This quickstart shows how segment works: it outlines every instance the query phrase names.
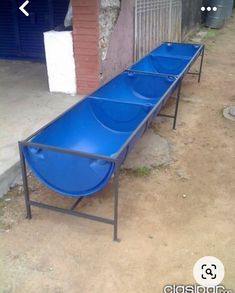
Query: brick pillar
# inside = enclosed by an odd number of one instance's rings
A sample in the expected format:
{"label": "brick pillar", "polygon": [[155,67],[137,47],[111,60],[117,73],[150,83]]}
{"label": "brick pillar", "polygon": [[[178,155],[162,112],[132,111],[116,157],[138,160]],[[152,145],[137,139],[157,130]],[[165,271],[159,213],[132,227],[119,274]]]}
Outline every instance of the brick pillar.
{"label": "brick pillar", "polygon": [[99,84],[100,63],[99,52],[99,0],[72,0],[73,12],[73,31],[74,53],[76,69],[77,89],[78,93],[82,94],[86,94],[96,88]]}

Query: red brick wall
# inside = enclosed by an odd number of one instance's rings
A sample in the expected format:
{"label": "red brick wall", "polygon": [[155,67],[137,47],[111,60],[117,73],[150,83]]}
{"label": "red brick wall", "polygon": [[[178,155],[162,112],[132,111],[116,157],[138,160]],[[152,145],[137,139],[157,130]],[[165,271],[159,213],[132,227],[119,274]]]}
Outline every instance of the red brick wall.
{"label": "red brick wall", "polygon": [[73,10],[73,31],[74,53],[76,70],[77,88],[78,93],[83,94],[87,94],[98,86],[100,81],[99,78],[100,69],[99,46],[99,24],[98,20],[99,6],[99,0],[72,0]]}

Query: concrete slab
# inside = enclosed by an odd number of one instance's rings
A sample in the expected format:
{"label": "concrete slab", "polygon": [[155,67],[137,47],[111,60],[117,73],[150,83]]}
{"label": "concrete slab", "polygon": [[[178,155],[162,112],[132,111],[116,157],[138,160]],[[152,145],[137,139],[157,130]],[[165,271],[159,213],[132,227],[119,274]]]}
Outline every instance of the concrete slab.
{"label": "concrete slab", "polygon": [[133,170],[145,167],[152,169],[162,166],[170,165],[171,159],[170,153],[171,149],[171,146],[167,140],[162,137],[158,135],[150,128],[141,139],[135,146],[133,150],[129,153],[127,158],[122,169]]}
{"label": "concrete slab", "polygon": [[53,94],[49,92],[48,88],[46,68],[45,64],[30,62],[14,61],[0,60],[0,197],[7,192],[10,186],[14,184],[19,177],[20,172],[19,168],[18,141],[25,138],[75,103],[82,97],[63,94]]}

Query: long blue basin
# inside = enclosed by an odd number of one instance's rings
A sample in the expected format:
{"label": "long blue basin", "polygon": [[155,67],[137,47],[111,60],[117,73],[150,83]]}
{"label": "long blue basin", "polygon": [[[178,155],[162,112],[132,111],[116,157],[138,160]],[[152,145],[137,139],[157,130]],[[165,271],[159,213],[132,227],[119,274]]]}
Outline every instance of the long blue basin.
{"label": "long blue basin", "polygon": [[180,75],[191,62],[193,58],[194,58],[199,54],[202,47],[196,44],[188,44],[168,43],[164,43],[158,47],[130,67],[129,69],[132,70],[151,73],[156,73],[172,75]]}
{"label": "long blue basin", "polygon": [[91,96],[100,98],[104,99],[108,99],[122,102],[142,104],[156,104],[163,95],[168,91],[170,96],[177,85],[176,81],[176,77],[172,76],[151,76],[143,74],[136,72],[131,72],[125,71],[114,78],[106,84],[91,94]]}
{"label": "long blue basin", "polygon": [[182,74],[200,53],[203,46],[191,44],[163,43],[127,70],[118,75],[80,102],[24,141],[22,145],[23,153],[28,165],[35,175],[47,186],[57,192],[69,196],[88,196],[100,190],[107,184],[113,173],[122,163],[131,149],[142,135],[148,126],[177,87],[182,78]]}
{"label": "long blue basin", "polygon": [[[50,146],[79,151],[101,156],[114,157],[128,138],[147,115],[152,108],[151,106],[147,106],[134,104],[118,103],[112,101],[93,99],[88,97],[71,109],[40,132],[31,138],[29,142]],[[85,196],[93,193],[103,188],[110,178],[115,168],[121,164],[127,153],[127,149],[124,150],[117,159],[116,165],[112,162],[104,160],[84,157],[73,154],[63,153],[38,147],[24,146],[23,150],[27,163],[33,172],[45,185],[54,190],[65,195],[74,196],[80,195]],[[137,133],[128,147],[130,148],[142,134],[144,130],[144,126]]]}
{"label": "long blue basin", "polygon": [[150,54],[144,58],[130,68],[132,70],[140,71],[154,73],[167,74],[174,75],[179,75],[184,69],[188,64],[190,61],[190,59],[179,58],[160,56],[152,54]]}
{"label": "long blue basin", "polygon": [[155,49],[150,52],[153,54],[157,54],[162,56],[171,57],[186,58],[191,59],[194,55],[199,53],[202,46],[199,44],[179,43],[169,42],[165,42]]}

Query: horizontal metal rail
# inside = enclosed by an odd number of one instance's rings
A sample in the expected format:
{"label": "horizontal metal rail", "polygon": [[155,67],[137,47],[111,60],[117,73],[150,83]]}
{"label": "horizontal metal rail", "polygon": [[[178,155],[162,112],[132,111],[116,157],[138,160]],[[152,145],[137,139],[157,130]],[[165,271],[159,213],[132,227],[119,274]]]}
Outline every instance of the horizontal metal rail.
{"label": "horizontal metal rail", "polygon": [[201,73],[199,72],[189,72],[186,74],[193,75],[199,75]]}
{"label": "horizontal metal rail", "polygon": [[174,118],[175,118],[175,116],[166,114],[163,114],[159,113],[158,116],[161,117]]}
{"label": "horizontal metal rail", "polygon": [[177,79],[178,75],[172,74],[167,74],[156,72],[150,72],[144,71],[133,69],[126,69],[125,72],[137,74],[150,76],[154,76],[166,78],[169,77],[169,78],[173,78]]}
{"label": "horizontal metal rail", "polygon": [[108,156],[106,156],[90,153],[80,151],[76,150],[68,149],[63,148],[49,145],[46,145],[38,143],[24,141],[20,141],[22,142],[18,142],[22,145],[35,148],[51,150],[52,151],[60,152],[62,153],[75,155],[90,158],[104,160],[112,162],[116,162],[116,159]]}
{"label": "horizontal metal rail", "polygon": [[101,217],[84,213],[66,209],[50,205],[45,204],[45,203],[38,202],[31,200],[29,200],[29,204],[32,206],[34,206],[46,209],[71,215],[78,217],[100,222],[112,225],[114,225],[114,220]]}

